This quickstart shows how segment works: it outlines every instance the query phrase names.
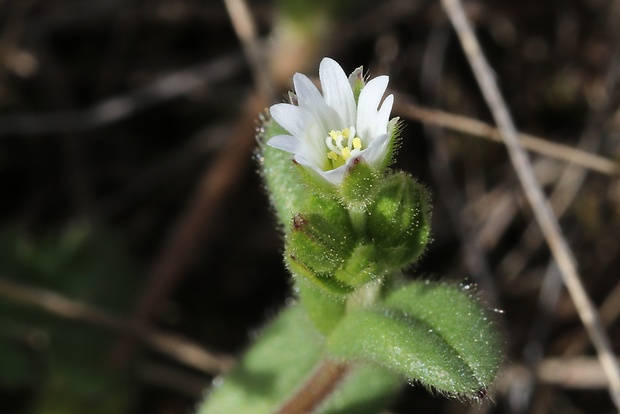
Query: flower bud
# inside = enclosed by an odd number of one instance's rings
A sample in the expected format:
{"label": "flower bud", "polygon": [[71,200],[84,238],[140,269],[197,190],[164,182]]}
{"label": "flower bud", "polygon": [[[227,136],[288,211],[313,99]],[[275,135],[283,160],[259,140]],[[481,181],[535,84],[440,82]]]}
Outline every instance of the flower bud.
{"label": "flower bud", "polygon": [[350,290],[348,285],[334,278],[336,271],[345,265],[357,242],[357,237],[352,227],[348,212],[337,199],[330,197],[320,197],[313,195],[306,205],[308,213],[298,213],[293,217],[286,239],[286,258],[289,269],[296,274],[314,282],[322,288],[339,295]]}
{"label": "flower bud", "polygon": [[316,272],[327,273],[332,273],[345,264],[346,260],[352,249],[351,238],[347,233],[344,226],[340,227],[319,214],[312,214],[305,216],[297,213],[292,220],[292,227],[287,238],[287,248],[297,259]]}
{"label": "flower bud", "polygon": [[[306,202],[307,213],[298,213],[293,217],[286,239],[286,259],[289,269],[297,276],[311,282],[330,294],[338,296],[345,295],[373,280],[383,277],[388,269],[395,267],[386,266],[382,257],[385,249],[381,243],[368,236],[365,228],[359,228],[353,220],[356,216],[351,214],[350,206],[344,206],[340,197],[322,197],[314,193]],[[366,189],[363,172],[358,177]],[[373,198],[369,196],[368,200],[374,207]],[[368,213],[362,212],[365,221]],[[368,171],[363,167],[360,171]]]}
{"label": "flower bud", "polygon": [[401,268],[413,263],[418,259],[423,252],[430,238],[430,205],[426,189],[407,174],[401,172],[388,176],[379,186],[374,203],[368,207],[367,228],[367,235],[374,244],[374,260],[384,265],[386,270]]}

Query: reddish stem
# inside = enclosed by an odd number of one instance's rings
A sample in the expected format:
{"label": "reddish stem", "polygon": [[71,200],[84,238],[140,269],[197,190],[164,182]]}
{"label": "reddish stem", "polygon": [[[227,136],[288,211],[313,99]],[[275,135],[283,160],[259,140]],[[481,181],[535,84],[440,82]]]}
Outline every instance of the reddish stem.
{"label": "reddish stem", "polygon": [[318,367],[312,375],[301,388],[296,391],[276,412],[276,414],[306,414],[311,413],[333,392],[349,371],[351,366],[347,364],[335,362],[325,359]]}

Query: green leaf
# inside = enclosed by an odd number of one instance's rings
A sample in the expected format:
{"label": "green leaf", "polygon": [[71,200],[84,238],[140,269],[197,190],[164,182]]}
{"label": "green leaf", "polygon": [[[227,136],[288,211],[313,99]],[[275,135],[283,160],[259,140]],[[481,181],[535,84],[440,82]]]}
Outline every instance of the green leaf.
{"label": "green leaf", "polygon": [[328,349],[333,355],[347,360],[370,361],[385,367],[405,377],[410,381],[419,382],[448,395],[476,398],[484,393],[495,377],[503,356],[502,346],[495,328],[488,316],[477,300],[455,286],[422,282],[414,282],[392,293],[381,303],[374,307],[350,311],[332,332],[328,340]]}
{"label": "green leaf", "polygon": [[[197,414],[246,413],[259,414],[271,414],[300,387],[324,356],[324,337],[315,330],[301,306],[294,305],[287,309],[262,332],[261,336],[246,353],[240,363],[220,385],[216,385],[198,409]],[[327,398],[316,412],[323,414],[374,414],[390,400],[400,387],[400,380],[390,372],[377,367],[360,365],[354,368],[345,378],[336,391]]]}
{"label": "green leaf", "polygon": [[301,307],[294,306],[284,311],[269,327],[263,331],[258,341],[248,350],[239,364],[223,382],[213,390],[199,409],[197,414],[248,413],[272,413],[297,388],[316,365],[322,356],[322,337],[312,326]]}
{"label": "green leaf", "polygon": [[433,283],[426,281],[416,281],[392,293],[386,300],[386,307],[401,311],[411,316],[415,316],[434,328],[435,332],[451,345],[473,372],[482,384],[488,387],[495,377],[504,357],[504,349],[497,324],[495,320],[488,310],[483,307],[479,299],[470,292],[458,286],[445,283]]}

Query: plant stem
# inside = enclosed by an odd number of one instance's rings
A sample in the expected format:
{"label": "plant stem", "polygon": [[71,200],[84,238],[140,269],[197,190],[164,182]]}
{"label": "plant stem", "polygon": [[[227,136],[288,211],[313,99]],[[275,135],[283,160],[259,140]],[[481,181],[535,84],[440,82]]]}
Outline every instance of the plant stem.
{"label": "plant stem", "polygon": [[351,220],[354,229],[361,234],[363,234],[365,230],[366,224],[366,213],[365,209],[360,207],[354,208],[349,208],[349,216]]}
{"label": "plant stem", "polygon": [[290,397],[276,412],[276,414],[305,414],[312,413],[336,388],[346,375],[351,367],[349,364],[339,363],[328,359],[324,359],[309,379]]}
{"label": "plant stem", "polygon": [[363,286],[359,288],[353,293],[348,297],[346,304],[347,310],[360,308],[364,308],[376,302],[380,294],[382,286],[383,279],[382,279],[369,283],[367,283]]}

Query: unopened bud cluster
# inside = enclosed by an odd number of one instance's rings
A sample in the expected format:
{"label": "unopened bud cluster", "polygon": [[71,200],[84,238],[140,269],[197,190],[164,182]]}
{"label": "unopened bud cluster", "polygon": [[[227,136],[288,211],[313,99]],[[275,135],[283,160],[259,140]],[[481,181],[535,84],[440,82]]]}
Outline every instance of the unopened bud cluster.
{"label": "unopened bud cluster", "polygon": [[294,78],[295,93],[290,94],[291,102],[272,106],[261,136],[261,153],[262,171],[268,190],[286,236],[285,259],[288,268],[297,279],[301,278],[336,300],[343,300],[370,282],[381,281],[417,260],[423,252],[429,239],[430,209],[427,191],[408,174],[389,170],[399,129],[397,118],[389,119],[394,96],[383,97],[389,80],[386,75],[364,82],[361,67],[347,77],[337,63],[330,59],[323,59],[319,70],[322,92],[304,75],[296,74]]}
{"label": "unopened bud cluster", "polygon": [[[427,191],[409,176],[401,172],[385,174],[381,176],[374,174],[368,165],[362,161],[355,165],[346,173],[341,187],[332,192],[314,193],[312,185],[301,186],[307,197],[299,211],[293,215],[286,231],[286,249],[285,257],[288,267],[296,276],[307,278],[329,293],[336,294],[350,293],[368,282],[379,280],[394,272],[415,262],[423,252],[429,238],[429,223],[430,215]],[[345,195],[343,189],[348,189]]]}

